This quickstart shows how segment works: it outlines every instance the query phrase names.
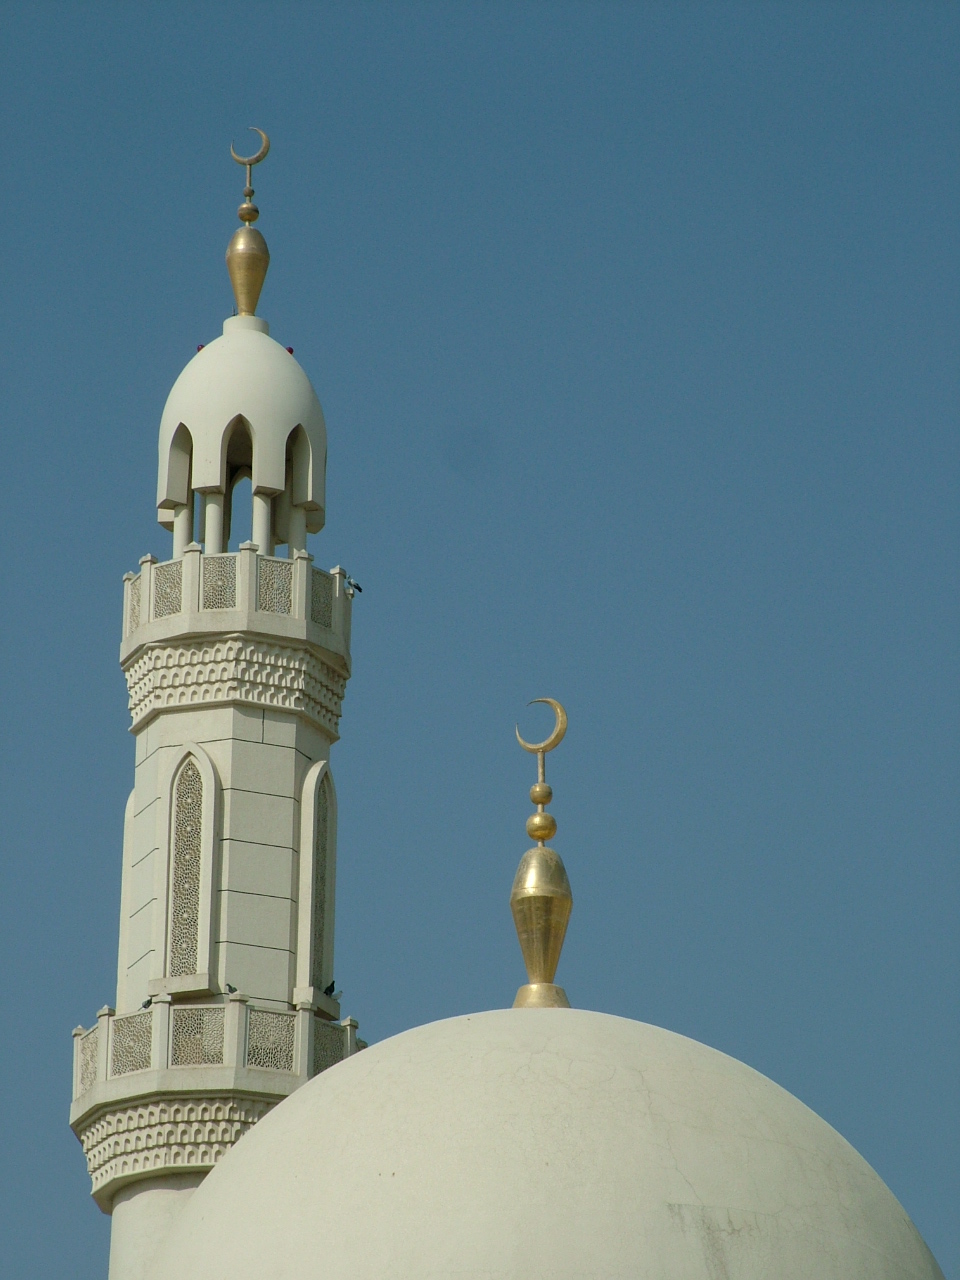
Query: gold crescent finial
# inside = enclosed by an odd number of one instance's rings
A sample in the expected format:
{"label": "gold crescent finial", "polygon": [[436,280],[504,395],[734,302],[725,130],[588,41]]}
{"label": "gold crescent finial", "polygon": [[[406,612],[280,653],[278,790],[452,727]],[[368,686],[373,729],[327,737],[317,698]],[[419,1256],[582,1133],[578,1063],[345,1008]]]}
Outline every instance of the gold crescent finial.
{"label": "gold crescent finial", "polygon": [[549,752],[557,746],[564,737],[567,727],[567,714],[564,708],[557,700],[545,697],[532,700],[528,705],[543,703],[549,705],[554,711],[556,719],[554,730],[542,743],[532,744],[525,741],[520,735],[518,726],[516,726],[516,739],[523,749],[533,754]]}
{"label": "gold crescent finial", "polygon": [[247,157],[238,155],[232,143],[230,149],[233,160],[246,168],[246,185],[243,192],[244,200],[237,212],[243,226],[235,232],[227,251],[227,262],[239,315],[254,315],[270,260],[269,250],[261,233],[251,225],[259,218],[259,210],[253,202],[252,167],[262,161],[269,152],[270,142],[266,132],[251,125],[250,130],[260,135],[262,145],[254,155]]}
{"label": "gold crescent finial", "polygon": [[567,714],[562,705],[552,697],[532,700],[553,707],[556,719],[552,733],[541,744],[526,743],[516,726],[517,740],[524,750],[537,755],[538,781],[530,790],[530,799],[537,809],[526,821],[527,835],[538,842],[521,859],[511,894],[511,908],[529,980],[517,993],[513,1007],[569,1008],[569,1001],[562,987],[555,985],[554,979],[573,902],[568,879],[560,856],[544,843],[557,833],[556,819],[545,809],[552,799],[552,788],[545,782],[545,753],[555,748],[563,738],[567,727]]}
{"label": "gold crescent finial", "polygon": [[250,126],[249,130],[259,134],[262,144],[260,148],[252,157],[242,157],[237,154],[232,142],[230,147],[232,158],[239,164],[249,168],[263,160],[270,150],[270,142],[267,134],[262,130],[254,126]]}
{"label": "gold crescent finial", "polygon": [[238,210],[238,217],[246,224],[250,224],[257,220],[260,212],[252,202],[254,192],[252,185],[252,167],[262,161],[267,155],[270,149],[270,141],[267,134],[257,127],[251,126],[250,130],[259,134],[262,144],[259,150],[252,156],[244,157],[238,155],[232,142],[230,149],[233,160],[246,168],[246,185],[244,191],[244,202]]}

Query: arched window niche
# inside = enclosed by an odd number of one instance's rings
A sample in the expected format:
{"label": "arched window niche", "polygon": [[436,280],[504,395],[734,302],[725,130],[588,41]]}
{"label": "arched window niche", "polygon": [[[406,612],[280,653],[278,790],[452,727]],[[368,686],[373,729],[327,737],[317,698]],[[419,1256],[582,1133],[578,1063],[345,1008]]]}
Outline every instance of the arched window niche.
{"label": "arched window niche", "polygon": [[164,807],[166,831],[161,834],[161,849],[166,849],[163,927],[163,975],[150,985],[150,994],[169,992],[207,992],[212,990],[215,897],[213,891],[216,830],[220,797],[219,781],[210,757],[196,744],[186,744],[169,774],[164,790],[168,801]]}
{"label": "arched window niche", "polygon": [[336,794],[327,761],[313,764],[305,777],[302,793],[299,865],[299,897],[295,1001],[308,1001],[316,1005],[324,990],[334,979],[334,941],[336,846]]}

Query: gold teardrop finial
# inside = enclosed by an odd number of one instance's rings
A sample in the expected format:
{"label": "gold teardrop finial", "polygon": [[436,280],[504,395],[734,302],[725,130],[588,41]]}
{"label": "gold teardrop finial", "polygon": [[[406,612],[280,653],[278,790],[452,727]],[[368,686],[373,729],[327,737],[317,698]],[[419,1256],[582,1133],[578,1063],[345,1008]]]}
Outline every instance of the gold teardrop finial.
{"label": "gold teardrop finial", "polygon": [[252,167],[262,161],[269,152],[270,142],[266,133],[255,127],[250,128],[261,137],[261,147],[255,154],[248,157],[239,156],[231,143],[231,156],[239,164],[246,167],[246,183],[243,194],[245,199],[238,209],[238,216],[243,225],[234,233],[227,250],[226,259],[239,315],[254,315],[270,261],[269,251],[264,236],[252,225],[259,216],[259,209],[251,202],[255,191],[252,187]]}
{"label": "gold teardrop finial", "polygon": [[551,705],[556,717],[554,730],[542,743],[528,744],[516,730],[517,740],[523,749],[538,756],[538,779],[529,792],[537,811],[526,820],[527,834],[538,843],[522,857],[512,888],[510,903],[529,982],[519,988],[513,1007],[541,1007],[570,1008],[564,988],[553,984],[573,903],[569,882],[560,856],[544,843],[556,833],[557,823],[545,807],[552,800],[552,789],[545,781],[545,754],[557,746],[566,732],[568,715],[556,699],[540,698],[532,701]]}

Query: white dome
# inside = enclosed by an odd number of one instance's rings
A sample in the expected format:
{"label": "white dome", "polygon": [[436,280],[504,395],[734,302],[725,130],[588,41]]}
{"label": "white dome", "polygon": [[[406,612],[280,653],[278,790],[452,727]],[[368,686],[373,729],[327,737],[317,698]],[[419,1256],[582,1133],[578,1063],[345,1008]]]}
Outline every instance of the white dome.
{"label": "white dome", "polygon": [[942,1274],[901,1206],[864,1160],[828,1124],[770,1080],[723,1054],[671,1032],[622,1018],[576,1010],[529,1009],[488,1012],[423,1026],[374,1046],[317,1077],[282,1103],[242,1139],[193,1195],[153,1276],[179,1280],[437,1280],[442,1277],[524,1280],[719,1280],[942,1280]]}
{"label": "white dome", "polygon": [[266,322],[256,316],[236,316],[225,321],[223,335],[201,349],[180,374],[169,395],[160,421],[158,506],[167,509],[187,501],[187,452],[177,439],[181,426],[189,433],[192,455],[189,485],[193,490],[225,491],[227,484],[227,454],[230,436],[238,420],[244,420],[252,440],[252,482],[254,490],[271,495],[284,491],[288,440],[297,427],[302,427],[309,445],[310,460],[293,501],[312,510],[323,511],[326,432],[321,406],[307,375],[290,353],[270,337]]}

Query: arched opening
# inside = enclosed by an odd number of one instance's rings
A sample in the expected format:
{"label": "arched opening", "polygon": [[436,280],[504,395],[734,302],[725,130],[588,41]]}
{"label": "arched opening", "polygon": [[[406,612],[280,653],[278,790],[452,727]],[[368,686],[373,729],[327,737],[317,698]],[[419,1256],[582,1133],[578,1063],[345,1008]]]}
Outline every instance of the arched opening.
{"label": "arched opening", "polygon": [[310,494],[310,471],[312,462],[310,442],[302,426],[297,425],[288,437],[286,447],[286,487],[285,492],[286,540],[288,544],[288,554],[292,557],[297,550],[306,550],[307,518],[305,506]]}
{"label": "arched opening", "polygon": [[252,482],[249,470],[244,469],[236,471],[228,491],[224,516],[224,545],[230,551],[236,551],[241,543],[252,540]]}
{"label": "arched opening", "polygon": [[168,509],[172,508],[173,550],[172,554],[174,559],[182,558],[185,548],[193,540],[195,498],[191,485],[193,446],[192,438],[186,424],[180,423],[171,441],[167,474],[167,499]]}
{"label": "arched opening", "polygon": [[243,542],[252,540],[252,510],[253,506],[251,483],[253,456],[253,445],[249,424],[241,417],[237,417],[232,425],[226,446],[224,511],[223,516],[223,545],[225,549],[234,550]]}

